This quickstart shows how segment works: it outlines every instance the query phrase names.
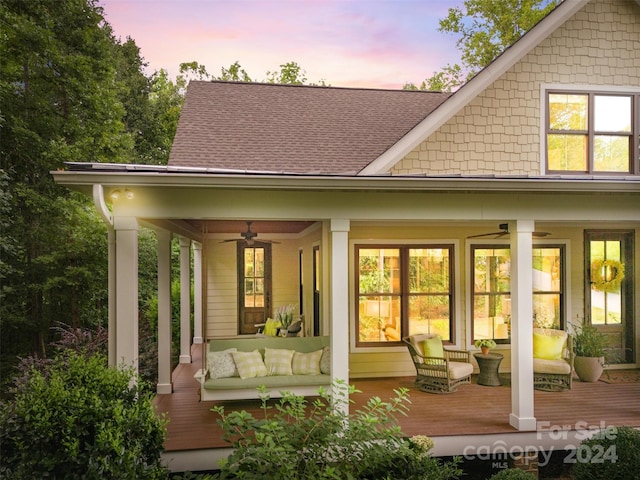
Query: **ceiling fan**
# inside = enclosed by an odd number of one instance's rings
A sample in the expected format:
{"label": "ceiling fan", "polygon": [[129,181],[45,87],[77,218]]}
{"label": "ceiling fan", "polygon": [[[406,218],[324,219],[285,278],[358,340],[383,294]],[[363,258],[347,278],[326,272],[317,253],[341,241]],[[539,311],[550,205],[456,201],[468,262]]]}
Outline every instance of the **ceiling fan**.
{"label": "ceiling fan", "polygon": [[250,246],[254,245],[255,242],[268,243],[276,244],[281,243],[276,241],[268,240],[256,240],[258,233],[251,230],[252,221],[247,221],[247,230],[239,234],[243,238],[237,239],[232,239],[224,240],[220,243],[231,242],[238,242],[244,240],[247,245]]}
{"label": "ceiling fan", "polygon": [[[492,236],[496,239],[509,235],[508,224],[506,223],[499,224],[500,231],[468,236],[467,238],[480,238],[485,237]],[[531,234],[535,237],[540,238],[550,235],[550,232],[540,232],[535,231]]]}

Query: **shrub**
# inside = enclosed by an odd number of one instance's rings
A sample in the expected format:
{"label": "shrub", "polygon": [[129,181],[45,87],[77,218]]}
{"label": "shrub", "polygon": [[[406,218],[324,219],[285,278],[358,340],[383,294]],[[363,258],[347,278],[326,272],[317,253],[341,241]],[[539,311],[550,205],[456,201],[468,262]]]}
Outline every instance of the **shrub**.
{"label": "shrub", "polygon": [[510,468],[501,471],[495,475],[491,476],[489,480],[536,480],[536,478],[533,474],[520,469],[514,468]]}
{"label": "shrub", "polygon": [[577,480],[597,480],[601,479],[614,480],[625,480],[637,477],[640,467],[640,431],[629,427],[609,427],[597,433],[590,438],[582,441],[576,452],[576,462],[574,466],[574,475]]}
{"label": "shrub", "polygon": [[34,366],[16,383],[11,400],[0,406],[0,448],[2,455],[0,477],[18,479],[46,478],[89,479],[115,478],[122,479],[146,479],[165,478],[167,473],[160,463],[165,431],[165,422],[155,414],[151,401],[151,395],[143,392],[134,381],[131,370],[108,368],[105,356],[98,354],[89,356],[67,349],[60,353],[40,370]]}
{"label": "shrub", "polygon": [[211,409],[222,417],[219,422],[224,432],[223,438],[233,446],[234,452],[226,459],[220,462],[221,472],[217,478],[232,478],[255,479],[276,478],[285,480],[306,479],[424,479],[443,480],[455,478],[462,473],[457,467],[457,459],[449,463],[441,463],[430,455],[429,451],[433,444],[427,437],[406,438],[397,426],[396,415],[406,414],[408,397],[406,388],[395,391],[396,396],[386,403],[377,397],[371,398],[363,409],[352,414],[343,413],[349,402],[348,396],[356,390],[342,382],[336,382],[332,388],[333,395],[324,389],[319,389],[319,396],[310,406],[305,398],[288,393],[274,406],[270,406],[268,396],[262,395],[263,418],[257,418],[245,411],[235,411],[225,415],[223,406]]}

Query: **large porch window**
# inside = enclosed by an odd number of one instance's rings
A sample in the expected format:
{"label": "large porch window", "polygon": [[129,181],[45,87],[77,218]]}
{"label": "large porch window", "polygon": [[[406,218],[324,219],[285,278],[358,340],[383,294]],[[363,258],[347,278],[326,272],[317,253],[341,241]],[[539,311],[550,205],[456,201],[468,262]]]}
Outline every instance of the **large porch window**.
{"label": "large porch window", "polygon": [[[473,259],[472,288],[473,295],[472,310],[472,320],[473,340],[489,338],[494,339],[497,343],[510,344],[511,320],[510,247],[503,245],[471,245],[471,255]],[[532,319],[535,327],[565,329],[564,309],[565,294],[564,277],[564,245],[559,245],[533,246],[533,306]]]}
{"label": "large porch window", "polygon": [[360,245],[355,247],[355,254],[357,261],[356,287],[357,291],[356,322],[357,346],[383,346],[399,342],[403,336],[419,333],[437,333],[446,341],[454,341],[453,320],[453,245],[420,245],[384,246]]}

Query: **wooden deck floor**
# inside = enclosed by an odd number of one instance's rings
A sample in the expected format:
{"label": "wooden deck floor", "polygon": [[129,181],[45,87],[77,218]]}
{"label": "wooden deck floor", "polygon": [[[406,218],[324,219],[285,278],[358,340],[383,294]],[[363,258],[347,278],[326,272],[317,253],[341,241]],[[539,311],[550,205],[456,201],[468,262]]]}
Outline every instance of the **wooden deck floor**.
{"label": "wooden deck floor", "polygon": [[[350,381],[363,393],[352,396],[355,403],[351,408],[355,410],[374,395],[388,400],[393,394],[393,389],[403,386],[410,388],[410,406],[409,415],[400,419],[400,426],[407,435],[419,434],[438,437],[508,434],[517,432],[508,422],[511,406],[510,387],[506,385],[498,387],[488,387],[475,384],[461,386],[456,393],[445,395],[437,395],[424,393],[412,387],[413,377],[402,378],[356,379]],[[583,383],[576,380],[572,390],[554,393],[535,391],[535,414],[539,431],[561,428],[567,430],[595,428],[604,425],[623,425],[640,427],[640,383]],[[166,452],[205,449],[227,448],[228,444],[221,439],[221,431],[216,422],[218,415],[210,411],[215,402],[201,402],[199,398],[199,385],[192,376],[200,366],[200,348],[193,349],[193,364],[180,364],[174,373],[174,393],[170,395],[157,395],[155,403],[159,412],[166,412],[169,418],[168,431],[165,446]],[[241,409],[259,414],[259,400],[216,402],[225,406],[226,410]]]}

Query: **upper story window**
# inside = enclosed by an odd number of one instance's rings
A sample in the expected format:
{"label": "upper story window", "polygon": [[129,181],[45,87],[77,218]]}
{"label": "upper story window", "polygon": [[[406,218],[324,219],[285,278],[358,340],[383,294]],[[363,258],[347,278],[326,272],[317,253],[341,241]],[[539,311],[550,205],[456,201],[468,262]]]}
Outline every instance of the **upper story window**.
{"label": "upper story window", "polygon": [[546,141],[547,157],[546,172],[551,173],[594,174],[622,174],[637,173],[639,139],[637,120],[640,98],[640,94],[597,92],[576,92],[549,90],[546,94]]}
{"label": "upper story window", "polygon": [[454,341],[453,320],[454,301],[453,296],[453,245],[355,245],[357,302],[356,309],[356,325],[357,337],[356,342],[358,346],[387,346],[394,343],[399,344],[402,337],[418,333],[438,333],[446,343]]}

